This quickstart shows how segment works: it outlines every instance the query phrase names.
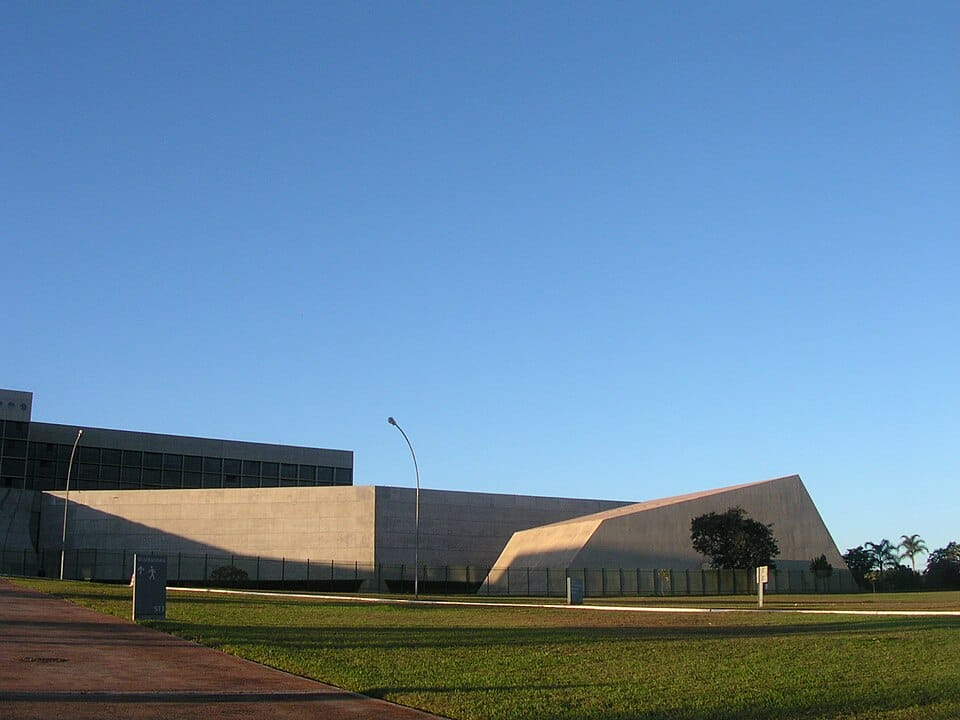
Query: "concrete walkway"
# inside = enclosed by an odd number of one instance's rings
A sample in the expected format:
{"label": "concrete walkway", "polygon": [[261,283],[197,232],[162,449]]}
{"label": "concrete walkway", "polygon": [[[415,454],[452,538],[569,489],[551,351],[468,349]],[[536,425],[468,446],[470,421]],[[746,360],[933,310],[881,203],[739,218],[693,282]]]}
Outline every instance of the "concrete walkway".
{"label": "concrete walkway", "polygon": [[132,719],[272,720],[321,718],[328,720],[371,718],[386,720],[425,720],[436,716],[353,693],[258,665],[110,616],[106,616],[53,597],[28,590],[0,578],[0,719],[5,720],[49,719],[96,720]]}

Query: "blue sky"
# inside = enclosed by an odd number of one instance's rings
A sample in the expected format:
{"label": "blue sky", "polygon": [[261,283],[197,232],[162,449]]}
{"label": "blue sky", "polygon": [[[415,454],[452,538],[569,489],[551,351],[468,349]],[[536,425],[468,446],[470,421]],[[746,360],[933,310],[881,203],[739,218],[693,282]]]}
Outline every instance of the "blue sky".
{"label": "blue sky", "polygon": [[800,473],[840,548],[919,532],[933,549],[959,539],[960,355],[960,60],[957,3],[42,3],[0,4],[0,244],[6,294],[0,387],[32,390],[35,420],[355,450],[357,483],[413,485],[407,446],[385,417],[395,415],[417,448],[424,488],[639,500]]}

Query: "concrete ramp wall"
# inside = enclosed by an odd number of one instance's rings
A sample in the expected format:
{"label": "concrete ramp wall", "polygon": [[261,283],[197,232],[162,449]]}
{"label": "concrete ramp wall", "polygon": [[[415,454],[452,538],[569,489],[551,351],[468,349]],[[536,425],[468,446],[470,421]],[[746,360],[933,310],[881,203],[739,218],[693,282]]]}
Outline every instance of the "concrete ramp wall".
{"label": "concrete ramp wall", "polygon": [[781,551],[775,563],[783,570],[807,570],[811,559],[823,553],[836,569],[847,569],[838,550],[799,476],[793,476],[634,504],[565,522],[548,525],[514,534],[495,564],[496,570],[487,578],[492,588],[500,586],[506,568],[601,569],[653,569],[698,570],[708,561],[692,549],[689,524],[694,517],[709,512],[722,512],[733,506],[741,506],[751,518],[772,526]]}

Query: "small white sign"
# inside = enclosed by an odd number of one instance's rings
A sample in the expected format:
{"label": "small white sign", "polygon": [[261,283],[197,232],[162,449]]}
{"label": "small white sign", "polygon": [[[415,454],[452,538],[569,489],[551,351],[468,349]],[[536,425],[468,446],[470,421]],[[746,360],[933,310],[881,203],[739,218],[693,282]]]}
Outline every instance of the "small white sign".
{"label": "small white sign", "polygon": [[759,584],[768,582],[768,566],[761,566],[756,569],[756,582]]}

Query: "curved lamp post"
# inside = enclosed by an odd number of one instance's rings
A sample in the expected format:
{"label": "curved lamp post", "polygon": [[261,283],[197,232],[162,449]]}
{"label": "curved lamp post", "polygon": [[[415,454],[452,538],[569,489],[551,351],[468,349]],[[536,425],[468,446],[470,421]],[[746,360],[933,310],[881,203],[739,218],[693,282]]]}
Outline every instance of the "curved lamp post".
{"label": "curved lamp post", "polygon": [[83,434],[83,429],[79,429],[74,443],[71,452],[68,465],[68,470],[66,478],[66,490],[62,530],[61,551],[60,574],[60,580],[64,580],[65,542],[67,522],[67,514],[69,499],[71,471],[75,453],[78,445]]}
{"label": "curved lamp post", "polygon": [[410,450],[415,467],[416,481],[415,520],[415,566],[414,583],[415,599],[419,598],[418,586],[419,568],[419,527],[420,505],[420,489],[419,472],[416,457],[411,443],[406,434],[393,417],[388,417],[388,423],[396,427],[402,434]]}

